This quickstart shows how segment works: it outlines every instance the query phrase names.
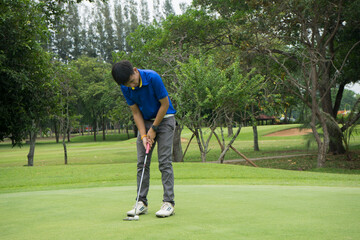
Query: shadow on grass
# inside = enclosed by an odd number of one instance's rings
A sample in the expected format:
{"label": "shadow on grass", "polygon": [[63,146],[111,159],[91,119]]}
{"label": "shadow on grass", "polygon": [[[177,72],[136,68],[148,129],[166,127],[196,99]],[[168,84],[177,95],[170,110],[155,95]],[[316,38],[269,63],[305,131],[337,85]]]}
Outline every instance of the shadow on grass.
{"label": "shadow on grass", "polygon": [[[96,136],[96,141],[99,142],[104,142],[119,141],[123,141],[127,140],[131,138],[134,138],[134,134],[130,134],[130,138],[128,138],[128,135],[126,134],[117,134],[107,135],[105,136],[105,140],[103,140],[103,136],[102,134]],[[90,142],[94,142],[94,136],[92,135],[85,135],[83,136],[78,136],[71,138],[71,142],[76,143]]]}
{"label": "shadow on grass", "polygon": [[[130,138],[128,138],[128,135],[124,133],[120,133],[122,134],[113,134],[107,135],[105,136],[105,140],[103,140],[103,135],[101,134],[97,135],[96,138],[96,142],[107,142],[124,141],[135,137],[134,134],[130,134]],[[81,136],[72,136],[69,143],[66,138],[66,144],[71,143],[84,143],[95,142],[94,140],[94,136],[92,135],[85,135]],[[36,143],[36,145],[51,144],[62,144],[62,138],[60,138],[58,143],[57,143],[55,138],[48,138],[44,137],[46,138],[37,138]],[[8,140],[5,141],[0,144],[0,148],[11,148],[12,146],[11,142]],[[27,141],[23,141],[22,145],[18,146],[18,145],[13,148],[23,147],[26,147],[30,145]]]}
{"label": "shadow on grass", "polygon": [[[260,167],[264,168],[281,169],[285,170],[306,171],[318,172],[327,173],[350,174],[360,174],[360,150],[351,150],[352,157],[350,161],[346,154],[337,154],[339,155],[327,154],[326,159],[325,168],[317,168],[317,155],[315,151],[314,154],[303,156],[290,156],[285,158],[281,158],[263,159],[256,160],[256,164]],[[244,161],[232,163],[238,165],[243,165],[247,166],[249,164]]]}

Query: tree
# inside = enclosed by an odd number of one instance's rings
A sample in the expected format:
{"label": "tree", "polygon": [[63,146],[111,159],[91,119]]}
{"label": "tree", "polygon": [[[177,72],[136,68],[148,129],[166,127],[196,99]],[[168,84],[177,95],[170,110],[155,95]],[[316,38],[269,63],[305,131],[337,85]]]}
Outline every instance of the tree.
{"label": "tree", "polygon": [[[53,50],[56,55],[64,62],[68,62],[72,59],[70,51],[71,51],[72,46],[72,42],[70,37],[70,33],[69,29],[67,25],[69,17],[68,19],[64,14],[60,15],[56,15],[55,18],[55,22],[54,27],[55,27],[52,40]],[[60,4],[61,8],[65,10],[64,4]]]}
{"label": "tree", "polygon": [[6,1],[1,3],[0,32],[1,39],[0,48],[0,78],[1,91],[0,104],[1,108],[0,119],[1,124],[0,137],[0,141],[9,136],[12,140],[13,146],[20,145],[27,134],[30,134],[30,148],[28,156],[28,166],[33,166],[34,160],[35,143],[39,125],[43,121],[50,115],[55,103],[54,97],[56,90],[56,86],[51,79],[51,66],[50,55],[43,50],[41,46],[41,41],[46,39],[47,28],[44,15],[42,13],[42,5],[29,1],[24,0],[22,1]]}
{"label": "tree", "polygon": [[96,136],[99,122],[102,124],[103,138],[105,138],[105,126],[106,117],[110,110],[112,106],[112,104],[115,100],[111,98],[109,93],[110,87],[108,87],[110,80],[112,81],[109,69],[111,69],[111,65],[95,58],[90,58],[84,56],[73,62],[81,76],[82,81],[80,88],[82,89],[80,95],[84,107],[82,115],[90,121],[92,125],[94,132],[94,141],[96,141]]}
{"label": "tree", "polygon": [[[184,63],[188,62],[189,54],[198,55],[201,50],[199,38],[203,39],[206,35],[211,35],[217,31],[218,27],[213,19],[201,11],[190,10],[181,16],[171,15],[160,24],[156,22],[147,26],[140,25],[136,30],[128,36],[127,40],[134,50],[126,55],[126,58],[131,60],[136,66],[143,68],[150,68],[155,70],[160,73],[169,92],[170,93],[177,91],[176,85],[171,84],[178,81],[175,71],[179,66],[179,62]],[[174,152],[180,153],[178,146],[181,146],[180,137],[182,124],[178,124],[174,139]],[[172,99],[175,108],[178,109],[182,106],[177,104],[176,100]],[[117,59],[121,59],[125,57],[123,53],[118,53]],[[173,161],[181,161],[181,157]],[[175,155],[180,156],[181,154]]]}
{"label": "tree", "polygon": [[[342,152],[341,132],[333,117],[334,109],[331,101],[330,90],[339,81],[345,66],[347,61],[352,60],[350,56],[356,56],[354,51],[360,43],[352,36],[352,44],[346,45],[339,44],[337,40],[339,36],[344,36],[346,23],[351,21],[351,26],[357,29],[355,17],[358,10],[359,1],[344,1],[340,0],[328,1],[273,1],[270,5],[268,2],[250,1],[245,2],[217,0],[213,1],[203,0],[194,0],[195,4],[211,9],[217,12],[223,20],[234,25],[230,30],[225,44],[231,44],[240,48],[248,45],[247,49],[256,51],[264,56],[268,56],[280,65],[286,77],[277,75],[283,82],[292,86],[290,90],[312,110],[312,128],[318,143],[318,167],[324,166],[326,153],[329,145],[339,149],[330,149],[334,152]],[[325,138],[320,137],[316,127],[317,122],[321,125]],[[341,100],[341,88],[338,96]],[[341,52],[345,54],[337,54]]]}
{"label": "tree", "polygon": [[59,86],[59,93],[57,96],[58,104],[54,116],[55,119],[60,122],[60,132],[62,135],[62,142],[64,150],[64,163],[67,164],[68,162],[67,148],[65,140],[67,134],[69,142],[69,134],[71,126],[71,118],[77,113],[74,113],[74,106],[77,100],[77,85],[80,80],[80,75],[74,67],[69,64],[65,64],[61,62],[54,62],[54,78]]}
{"label": "tree", "polygon": [[128,139],[130,139],[129,128],[133,126],[134,124],[132,120],[132,114],[130,109],[126,102],[124,97],[120,92],[118,88],[113,88],[113,94],[112,94],[115,98],[115,106],[111,109],[110,114],[110,118],[112,122],[117,123],[118,123],[119,127],[119,129],[124,128],[127,134]]}
{"label": "tree", "polygon": [[140,6],[141,20],[141,24],[146,25],[148,25],[150,21],[150,15],[148,7],[148,2],[145,0],[141,0]]}
{"label": "tree", "polygon": [[[245,110],[252,100],[257,94],[261,88],[262,76],[254,73],[254,70],[246,74],[242,74],[239,67],[239,61],[235,61],[225,69],[220,69],[211,54],[209,57],[201,56],[199,60],[191,56],[188,63],[180,63],[180,69],[176,71],[179,80],[173,85],[176,85],[177,91],[173,93],[173,98],[180,107],[177,114],[183,124],[191,130],[196,138],[201,154],[202,161],[206,162],[206,155],[209,150],[209,142],[213,134],[215,134],[221,146],[221,153],[219,157],[219,162],[223,162],[226,153],[239,134],[241,129],[241,125],[227,145],[225,144],[225,140],[222,133],[222,143],[215,131],[217,127],[221,127],[225,123],[228,116],[234,115],[238,118],[245,120]],[[210,128],[209,134],[205,134],[203,130],[206,126]]]}
{"label": "tree", "polygon": [[70,50],[71,55],[72,59],[75,59],[79,58],[82,54],[83,39],[81,37],[81,26],[79,14],[77,5],[73,4],[69,4],[68,7],[68,14],[65,19],[67,23],[66,24],[69,31],[69,35],[72,46]]}
{"label": "tree", "polygon": [[[221,153],[218,160],[221,163],[223,163],[224,158],[229,148],[232,148],[232,143],[235,141],[239,134],[241,129],[241,122],[245,122],[247,119],[247,109],[253,107],[254,103],[259,99],[258,95],[262,94],[264,79],[262,75],[256,73],[256,68],[247,73],[242,72],[240,61],[237,58],[233,63],[224,70],[226,74],[226,81],[221,85],[217,95],[218,95],[217,99],[212,100],[217,103],[216,110],[217,114],[219,117],[219,123],[222,124],[229,122],[229,115],[232,122],[234,118],[240,120],[238,131],[233,135],[231,140],[226,145],[224,136],[221,129],[222,142],[220,145],[221,147]],[[249,115],[255,115],[253,108]],[[220,143],[220,139],[216,136],[219,142]]]}
{"label": "tree", "polygon": [[155,22],[160,23],[162,21],[163,17],[162,12],[161,14],[161,9],[160,0],[153,0],[153,18]]}
{"label": "tree", "polygon": [[175,14],[175,12],[172,5],[172,1],[170,0],[165,0],[164,5],[164,13],[165,17],[167,17],[172,14]]}
{"label": "tree", "polygon": [[[302,3],[280,2],[272,6],[266,6],[265,9],[269,13],[266,18],[267,26],[271,24],[273,31],[261,31],[272,39],[280,39],[290,47],[284,51],[279,51],[279,48],[275,49],[271,46],[260,44],[260,48],[264,49],[274,61],[278,62],[287,74],[288,83],[295,87],[294,93],[308,105],[312,112],[312,121],[311,125],[318,144],[318,166],[321,167],[325,165],[325,155],[329,146],[331,151],[335,153],[343,153],[345,149],[342,144],[341,130],[335,120],[334,115],[334,110],[332,106],[330,90],[338,80],[339,73],[342,72],[342,67],[334,67],[335,53],[333,46],[335,42],[335,36],[341,31],[345,10],[349,5],[342,1],[331,1],[330,5],[328,1],[313,1],[310,3]],[[279,53],[283,56],[288,56],[287,61],[296,61],[301,68],[303,78],[295,78],[291,68],[281,62]],[[316,123],[320,124],[323,131],[323,138],[320,137],[316,127]],[[357,43],[347,48],[350,54],[352,49]],[[276,25],[273,21],[277,21]],[[346,57],[343,61],[347,61]],[[260,17],[258,12],[257,16]]]}
{"label": "tree", "polygon": [[[83,44],[85,45],[84,48],[85,55],[89,57],[95,58],[99,56],[99,50],[100,48],[98,42],[99,44],[99,37],[97,34],[97,28],[96,21],[92,21],[89,19],[88,18],[89,25],[87,30],[87,34],[84,34],[85,43]],[[95,11],[93,9],[92,11],[93,15],[95,15]]]}
{"label": "tree", "polygon": [[125,24],[124,20],[123,11],[121,5],[119,1],[116,1],[115,4],[114,9],[115,19],[114,17],[115,29],[116,37],[115,46],[114,50],[121,51],[125,50]]}
{"label": "tree", "polygon": [[[113,24],[113,21],[110,14],[110,8],[109,3],[105,3],[104,5],[99,8],[101,15],[100,17],[104,17],[104,22],[100,22],[99,24],[103,24],[102,29],[105,33],[103,45],[104,51],[104,57],[103,55],[104,60],[110,63],[112,62],[112,52],[114,51],[115,43]],[[102,36],[99,32],[98,35]],[[100,29],[101,28],[97,29],[100,30]]]}
{"label": "tree", "polygon": [[[138,27],[139,23],[137,15],[138,15],[137,8],[137,3],[133,0],[127,1],[124,7],[125,27],[125,36],[126,36],[135,31],[136,28]],[[126,46],[125,50],[128,52],[132,52],[133,50],[130,44],[126,41],[125,47]]]}
{"label": "tree", "polygon": [[[189,63],[180,63],[180,69],[176,71],[179,80],[175,83],[177,90],[172,96],[177,104],[181,106],[178,110],[177,115],[181,122],[183,124],[189,128],[196,138],[201,155],[202,162],[206,162],[206,155],[209,150],[209,143],[213,133],[214,128],[216,128],[216,116],[214,111],[216,104],[213,100],[216,99],[217,93],[221,86],[225,80],[225,75],[221,70],[217,68],[213,59],[212,58],[206,59],[205,57],[198,59],[190,56]],[[205,135],[202,128],[206,126],[210,126],[211,132]]]}

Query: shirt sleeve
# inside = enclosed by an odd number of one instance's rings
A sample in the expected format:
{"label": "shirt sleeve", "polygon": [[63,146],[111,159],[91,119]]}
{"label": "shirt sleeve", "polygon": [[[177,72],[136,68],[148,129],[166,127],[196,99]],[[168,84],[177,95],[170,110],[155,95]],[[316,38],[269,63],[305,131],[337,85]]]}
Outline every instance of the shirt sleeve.
{"label": "shirt sleeve", "polygon": [[158,100],[162,99],[168,96],[168,93],[162,80],[159,74],[154,74],[152,78],[152,83],[151,83],[153,87],[156,97]]}
{"label": "shirt sleeve", "polygon": [[127,87],[123,86],[121,86],[121,90],[125,98],[128,105],[131,106],[135,104],[136,103],[132,100],[131,99],[129,95],[129,91],[128,91]]}

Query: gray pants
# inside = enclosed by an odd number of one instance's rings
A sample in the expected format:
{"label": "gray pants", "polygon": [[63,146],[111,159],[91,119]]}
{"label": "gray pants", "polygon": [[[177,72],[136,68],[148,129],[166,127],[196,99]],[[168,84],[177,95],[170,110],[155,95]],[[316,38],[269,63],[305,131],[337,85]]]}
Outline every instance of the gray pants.
{"label": "gray pants", "polygon": [[[175,126],[175,117],[170,117],[168,118],[164,118],[158,127],[157,133],[155,141],[158,145],[158,155],[159,169],[161,173],[163,188],[164,192],[163,197],[163,201],[172,203],[174,206],[174,177],[172,163],[172,156],[173,138]],[[139,197],[139,201],[143,201],[145,205],[148,205],[147,196],[149,190],[150,174],[150,167],[152,152],[156,144],[154,144],[148,155],[147,161],[144,174],[143,181]],[[137,185],[139,189],[139,187],[145,155],[145,150],[140,134],[138,134],[137,143],[137,155],[138,159],[137,166]],[[145,121],[146,132],[151,128],[153,121]]]}

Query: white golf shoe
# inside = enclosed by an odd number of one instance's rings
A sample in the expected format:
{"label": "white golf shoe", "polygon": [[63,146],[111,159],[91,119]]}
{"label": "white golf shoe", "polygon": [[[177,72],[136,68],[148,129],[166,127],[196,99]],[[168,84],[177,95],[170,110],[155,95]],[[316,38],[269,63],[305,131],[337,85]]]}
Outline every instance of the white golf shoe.
{"label": "white golf shoe", "polygon": [[[136,215],[148,214],[147,213],[148,209],[146,205],[141,201],[139,201],[137,206]],[[131,210],[127,212],[127,216],[135,216],[135,211],[136,203],[134,207],[132,210]]]}
{"label": "white golf shoe", "polygon": [[175,214],[174,207],[170,202],[163,202],[163,203],[160,210],[156,212],[156,216],[159,217],[168,217]]}

